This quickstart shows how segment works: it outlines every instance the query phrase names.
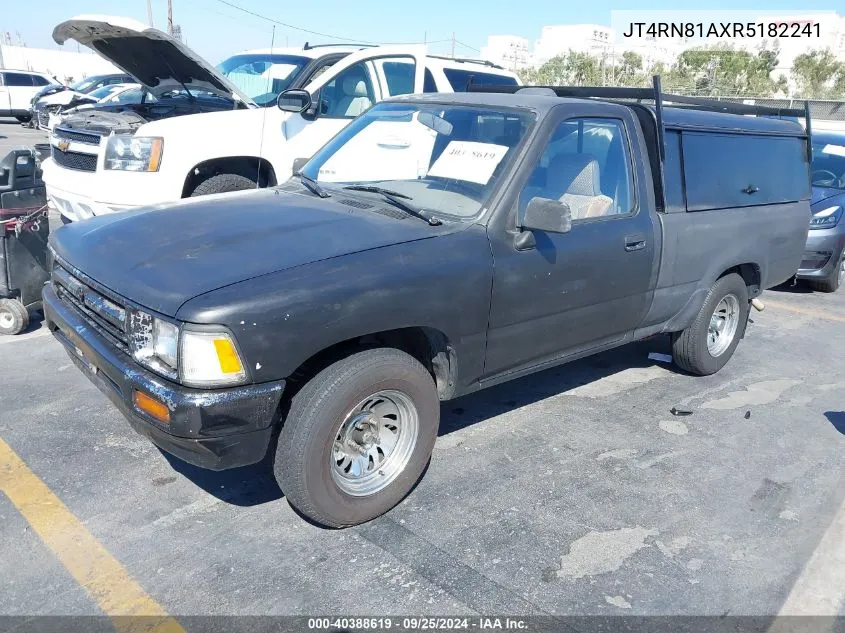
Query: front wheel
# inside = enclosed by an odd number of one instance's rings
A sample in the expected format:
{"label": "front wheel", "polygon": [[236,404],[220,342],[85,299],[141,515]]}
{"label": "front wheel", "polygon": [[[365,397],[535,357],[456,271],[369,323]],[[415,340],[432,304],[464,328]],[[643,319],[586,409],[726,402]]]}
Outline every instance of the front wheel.
{"label": "front wheel", "polygon": [[356,353],[331,365],[316,375],[293,397],[288,415],[280,434],[274,465],[275,476],[288,500],[298,511],[316,522],[329,527],[345,527],[366,522],[390,510],[409,493],[421,476],[428,462],[436,439],[439,423],[439,401],[432,376],[416,359],[397,349],[381,348]]}
{"label": "front wheel", "polygon": [[729,274],[717,280],[710,290],[696,318],[688,328],[672,335],[673,357],[677,365],[688,372],[699,375],[708,375],[719,371],[731,357],[744,333],[747,321],[749,308],[748,290],[743,279],[738,274]]}
{"label": "front wheel", "polygon": [[17,121],[21,123],[27,123],[31,121],[32,117],[29,115],[23,115],[19,116],[16,116]]}
{"label": "front wheel", "polygon": [[190,195],[190,197],[252,189],[256,188],[256,182],[244,176],[237,174],[218,174],[201,182],[193,191]]}

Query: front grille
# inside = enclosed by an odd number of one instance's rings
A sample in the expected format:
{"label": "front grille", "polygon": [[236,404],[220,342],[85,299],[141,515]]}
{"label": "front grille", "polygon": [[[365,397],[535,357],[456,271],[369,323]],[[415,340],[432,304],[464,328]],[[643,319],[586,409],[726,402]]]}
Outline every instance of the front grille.
{"label": "front grille", "polygon": [[128,351],[127,320],[127,311],[125,306],[114,297],[107,297],[103,293],[82,281],[65,267],[56,262],[53,269],[52,276],[53,286],[60,300],[80,313],[91,326],[113,344],[124,351]]}
{"label": "front grille", "polygon": [[45,128],[48,126],[49,120],[49,114],[46,109],[41,108],[36,111],[37,118],[37,122],[40,127]]}
{"label": "front grille", "polygon": [[71,151],[63,151],[52,145],[52,158],[56,164],[68,169],[92,172],[96,171],[97,163],[97,154],[88,154]]}
{"label": "front grille", "polygon": [[78,142],[86,144],[99,146],[102,137],[99,134],[90,132],[82,132],[60,127],[56,127],[53,132],[54,136],[61,139]]}

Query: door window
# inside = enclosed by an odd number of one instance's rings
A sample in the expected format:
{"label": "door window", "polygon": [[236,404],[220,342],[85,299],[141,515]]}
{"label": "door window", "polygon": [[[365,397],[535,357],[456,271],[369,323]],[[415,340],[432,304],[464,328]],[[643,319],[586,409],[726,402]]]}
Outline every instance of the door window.
{"label": "door window", "polygon": [[520,212],[524,210],[531,198],[540,197],[563,201],[570,206],[573,222],[592,218],[630,214],[633,210],[633,188],[627,139],[622,121],[610,119],[568,119],[558,126],[520,195]]}
{"label": "door window", "polygon": [[385,96],[393,96],[405,94],[410,94],[414,92],[415,76],[415,63],[409,59],[383,59],[376,62],[380,65],[386,81],[387,93]]}
{"label": "door window", "polygon": [[331,118],[353,118],[359,115],[369,108],[375,101],[372,77],[364,62],[360,62],[342,71],[324,86],[320,91],[320,116]]}
{"label": "door window", "polygon": [[50,83],[46,78],[41,76],[33,75],[31,78],[34,86],[44,86]]}
{"label": "door window", "polygon": [[9,87],[33,87],[32,77],[28,74],[8,72],[5,75],[5,85]]}

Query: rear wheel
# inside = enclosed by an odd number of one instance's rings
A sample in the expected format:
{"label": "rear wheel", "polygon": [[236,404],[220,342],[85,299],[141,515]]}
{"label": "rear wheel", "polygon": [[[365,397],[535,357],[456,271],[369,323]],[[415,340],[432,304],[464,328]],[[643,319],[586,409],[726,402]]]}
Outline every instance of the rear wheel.
{"label": "rear wheel", "polygon": [[830,293],[837,291],[845,279],[845,253],[844,251],[837,266],[827,278],[809,280],[810,287],[817,291]]}
{"label": "rear wheel", "polygon": [[439,425],[439,401],[432,376],[416,359],[397,349],[383,348],[359,352],[333,364],[316,375],[293,397],[288,415],[280,434],[274,465],[275,475],[289,502],[300,512],[316,522],[331,527],[345,527],[365,522],[390,510],[406,496],[420,478],[430,458]]}
{"label": "rear wheel", "polygon": [[29,316],[27,308],[18,300],[10,299],[2,299],[0,302],[0,334],[10,335],[14,335],[19,333],[28,327],[29,323]]}
{"label": "rear wheel", "polygon": [[688,328],[672,335],[673,357],[677,365],[688,372],[699,375],[708,375],[716,372],[724,366],[733,354],[744,333],[747,321],[749,308],[748,292],[744,281],[738,274],[729,274],[719,279],[711,288],[696,318]]}
{"label": "rear wheel", "polygon": [[213,194],[252,189],[256,188],[256,182],[244,176],[237,174],[218,174],[201,182],[193,191],[189,196],[194,197]]}

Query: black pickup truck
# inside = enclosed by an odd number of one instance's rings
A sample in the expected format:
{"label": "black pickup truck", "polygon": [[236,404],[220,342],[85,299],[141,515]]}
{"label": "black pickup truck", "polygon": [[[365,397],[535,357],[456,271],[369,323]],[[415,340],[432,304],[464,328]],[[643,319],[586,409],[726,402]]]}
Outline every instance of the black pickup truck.
{"label": "black pickup truck", "polygon": [[348,126],[305,164],[298,176],[275,188],[189,200],[141,211],[100,217],[63,227],[52,236],[52,280],[42,292],[47,323],[81,369],[105,392],[136,429],[165,451],[205,468],[224,469],[258,462],[272,449],[276,476],[290,503],[310,518],[328,526],[349,526],[374,518],[394,506],[411,490],[428,463],[437,434],[441,401],[658,333],[671,334],[675,362],[685,371],[701,375],[715,373],[728,361],[745,332],[751,298],[791,277],[800,263],[810,221],[809,147],[803,126],[752,106],[699,102],[660,93],[633,94],[604,89],[531,88],[512,94],[478,92],[401,97],[378,104]]}

